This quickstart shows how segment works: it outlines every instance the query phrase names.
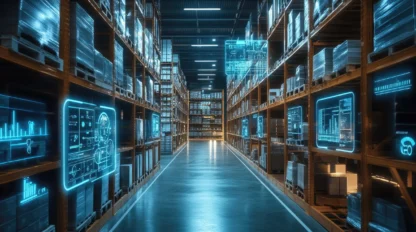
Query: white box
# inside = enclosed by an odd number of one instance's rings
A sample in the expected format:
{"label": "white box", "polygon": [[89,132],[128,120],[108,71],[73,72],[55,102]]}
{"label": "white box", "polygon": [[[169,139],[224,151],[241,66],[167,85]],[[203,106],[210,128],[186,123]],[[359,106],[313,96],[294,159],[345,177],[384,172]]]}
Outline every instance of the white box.
{"label": "white box", "polygon": [[349,194],[353,193],[357,193],[358,189],[358,175],[354,173],[348,173],[346,174],[347,180],[347,193]]}
{"label": "white box", "polygon": [[308,169],[307,165],[300,163],[298,163],[297,168],[297,186],[304,190],[308,188]]}

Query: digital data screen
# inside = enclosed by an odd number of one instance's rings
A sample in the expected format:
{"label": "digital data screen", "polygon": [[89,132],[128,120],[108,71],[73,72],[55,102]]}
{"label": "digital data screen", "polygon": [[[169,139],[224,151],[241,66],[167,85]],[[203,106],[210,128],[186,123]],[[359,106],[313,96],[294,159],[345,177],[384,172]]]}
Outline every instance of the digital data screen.
{"label": "digital data screen", "polygon": [[317,100],[316,107],[316,118],[317,122],[316,137],[316,144],[318,148],[342,151],[347,152],[354,152],[355,146],[355,96],[353,92],[349,92],[324,98]]}
{"label": "digital data screen", "polygon": [[46,116],[46,105],[43,103],[33,101],[4,95],[0,95],[0,166],[6,165],[36,158],[42,157],[46,155],[46,146],[48,135],[48,122]]}
{"label": "digital data screen", "polygon": [[158,114],[154,113],[152,115],[152,137],[155,138],[159,138],[160,136],[160,116]]}
{"label": "digital data screen", "polygon": [[90,182],[109,174],[115,171],[116,147],[116,135],[117,131],[116,126],[116,112],[114,108],[99,106],[93,104],[72,100],[67,100],[63,107],[63,177],[63,183],[66,190],[71,190],[85,183]]}
{"label": "digital data screen", "polygon": [[303,122],[303,115],[302,106],[297,106],[289,108],[288,109],[287,115],[288,125],[288,140],[295,141],[302,141],[304,140],[303,135],[303,127],[302,129]]}
{"label": "digital data screen", "polygon": [[249,128],[248,119],[243,119],[242,122],[242,137],[245,138],[249,138]]}
{"label": "digital data screen", "polygon": [[264,134],[264,120],[263,116],[259,115],[257,119],[257,137],[259,138],[263,138]]}
{"label": "digital data screen", "polygon": [[382,96],[386,95],[399,94],[399,93],[411,91],[413,83],[413,69],[414,69],[412,65],[401,65],[399,66],[384,70],[381,72],[376,72],[373,79],[374,81],[373,85],[374,89],[374,94],[377,96]]}
{"label": "digital data screen", "polygon": [[267,62],[267,40],[229,40],[225,42],[225,69],[226,75],[235,75],[239,76],[244,75],[248,72],[250,68],[259,69],[262,70],[252,70],[257,72],[262,73],[267,71],[265,66],[261,66],[251,67],[254,61],[260,62]]}

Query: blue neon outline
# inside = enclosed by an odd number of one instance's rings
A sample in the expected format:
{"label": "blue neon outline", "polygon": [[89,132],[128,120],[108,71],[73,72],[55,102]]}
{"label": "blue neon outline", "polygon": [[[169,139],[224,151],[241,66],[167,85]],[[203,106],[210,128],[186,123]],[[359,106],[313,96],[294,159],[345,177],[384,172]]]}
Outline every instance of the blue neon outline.
{"label": "blue neon outline", "polygon": [[[355,96],[354,92],[350,91],[351,92],[347,92],[331,96],[319,99],[316,101],[315,112],[316,110],[315,121],[317,127],[318,125],[317,121],[318,115],[318,103],[321,101],[330,100],[328,99],[336,98],[342,96],[351,94],[352,96],[352,111],[353,109],[352,118],[352,125],[354,138],[353,141],[353,146],[352,150],[338,149],[338,148],[334,150],[349,153],[353,153],[355,150],[355,141],[356,137],[355,132],[355,122],[356,107],[355,100]],[[318,131],[315,127],[316,133],[315,141],[317,148],[329,150],[327,146],[319,146],[318,143]]]}
{"label": "blue neon outline", "polygon": [[72,190],[88,182],[92,183],[97,180],[103,178],[101,177],[107,176],[115,172],[116,170],[116,166],[117,144],[117,124],[116,120],[117,118],[117,114],[115,108],[113,108],[105,106],[99,106],[99,108],[107,109],[110,110],[114,111],[115,138],[114,143],[114,170],[111,171],[101,176],[96,178],[93,180],[89,179],[85,181],[79,183],[69,188],[67,187],[65,171],[66,171],[66,151],[65,147],[66,135],[65,130],[67,126],[66,121],[66,116],[65,110],[68,103],[75,103],[83,105],[87,105],[95,107],[97,107],[97,105],[93,104],[70,99],[65,100],[62,110],[63,117],[62,115],[63,120],[62,129],[62,180],[63,178],[62,184],[65,190],[68,191]]}
{"label": "blue neon outline", "polygon": [[300,108],[300,114],[301,124],[300,122],[301,133],[300,133],[302,137],[302,141],[304,139],[303,136],[303,107],[301,106],[296,106],[288,108],[288,110],[287,115],[289,112],[289,111],[299,108]]}

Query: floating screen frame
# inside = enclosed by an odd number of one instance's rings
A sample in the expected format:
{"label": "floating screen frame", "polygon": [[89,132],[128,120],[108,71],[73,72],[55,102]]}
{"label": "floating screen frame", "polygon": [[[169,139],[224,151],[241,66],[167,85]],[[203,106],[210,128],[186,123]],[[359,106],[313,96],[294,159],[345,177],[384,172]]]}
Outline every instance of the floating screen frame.
{"label": "floating screen frame", "polygon": [[[116,109],[105,106],[98,106],[94,104],[68,99],[63,104],[63,111],[62,131],[63,135],[62,148],[62,170],[63,186],[65,190],[69,191],[89,182],[93,182],[116,171],[117,137]],[[72,133],[74,137],[70,136],[69,123],[73,126],[74,121],[70,122],[70,118],[78,121],[78,127],[85,125],[90,128],[83,131],[78,129],[79,136],[76,139],[76,133]],[[85,140],[90,149],[70,153],[70,149],[82,149],[84,144],[80,143],[76,145],[73,143],[80,138]],[[79,111],[78,119],[75,118],[74,115],[70,115],[70,109],[73,113]],[[82,117],[92,120],[86,123],[80,121]],[[90,132],[94,132],[94,137],[87,138]],[[78,171],[83,171],[80,176],[75,177]],[[87,115],[94,114],[92,119]],[[85,111],[85,115],[81,115],[81,111]],[[70,139],[74,139],[70,147]],[[85,135],[81,138],[81,131]],[[94,116],[98,115],[97,120]],[[71,173],[69,170],[71,167]]]}
{"label": "floating screen frame", "polygon": [[[315,119],[317,128],[316,129],[316,137],[315,139],[317,148],[352,153],[355,151],[356,147],[355,141],[356,133],[355,127],[356,111],[356,105],[355,94],[352,92],[347,92],[338,94],[323,98],[318,99],[316,102],[316,117]],[[336,117],[331,116],[332,118],[326,121],[326,117],[322,118],[322,114],[326,112],[323,110],[332,110],[332,113],[342,112],[349,117],[343,117],[345,128],[342,133],[341,131],[340,117],[338,113],[338,122]],[[323,119],[328,126],[321,127]],[[348,140],[343,140],[342,137],[350,138]],[[327,141],[334,138],[335,138],[335,141]],[[338,110],[336,104],[338,100]],[[346,101],[350,98],[350,102]],[[342,136],[343,132],[346,136]],[[345,106],[345,109],[340,108]],[[341,104],[343,100],[344,105]],[[327,138],[325,139],[321,139],[319,138]],[[323,104],[327,105],[322,106]]]}

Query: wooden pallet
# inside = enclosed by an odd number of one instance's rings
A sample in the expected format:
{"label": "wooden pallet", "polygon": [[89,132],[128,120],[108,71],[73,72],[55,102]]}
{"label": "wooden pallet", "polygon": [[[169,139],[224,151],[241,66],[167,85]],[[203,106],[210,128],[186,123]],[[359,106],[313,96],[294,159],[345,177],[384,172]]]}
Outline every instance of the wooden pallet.
{"label": "wooden pallet", "polygon": [[120,96],[127,97],[126,95],[126,91],[125,89],[120,87],[121,86],[115,85],[115,90],[116,94]]}
{"label": "wooden pallet", "polygon": [[96,213],[94,212],[86,218],[83,222],[76,226],[76,228],[68,228],[68,232],[76,232],[87,231],[88,227],[89,227],[93,224],[96,219]]}
{"label": "wooden pallet", "polygon": [[307,195],[307,190],[305,190],[301,188],[298,186],[296,186],[296,195],[305,200],[305,196]]}
{"label": "wooden pallet", "polygon": [[342,75],[347,74],[345,73],[350,73],[354,71],[360,67],[360,65],[355,65],[349,64],[335,72],[330,75],[331,79],[333,79]]}
{"label": "wooden pallet", "polygon": [[130,38],[126,38],[127,43],[128,43],[131,48],[135,48],[134,47],[132,40]]}
{"label": "wooden pallet", "polygon": [[95,1],[100,8],[109,20],[112,21],[112,17],[113,19],[111,12],[112,11],[100,1],[99,0],[95,0]]}
{"label": "wooden pallet", "polygon": [[293,183],[287,180],[286,179],[285,184],[286,188],[290,190],[292,193],[294,190],[294,188]]}
{"label": "wooden pallet", "polygon": [[134,186],[133,184],[132,186],[130,186],[126,189],[123,188],[123,192],[128,194],[128,192],[129,194],[132,190],[133,192]]}
{"label": "wooden pallet", "polygon": [[63,60],[58,57],[56,53],[50,48],[45,45],[41,45],[38,41],[29,36],[22,35],[21,37],[11,36],[0,36],[0,45],[9,49],[16,53],[17,53],[26,57],[42,64],[50,66],[59,70],[63,72]]}
{"label": "wooden pallet", "polygon": [[134,95],[132,91],[126,91],[126,97],[130,99],[135,100],[136,98],[135,93]]}
{"label": "wooden pallet", "polygon": [[294,94],[298,94],[305,91],[307,88],[306,84],[304,84],[300,86],[295,88],[294,90]]}
{"label": "wooden pallet", "polygon": [[395,54],[396,53],[408,48],[413,47],[416,45],[416,34],[414,34],[410,36],[386,48],[382,49],[379,50],[369,54],[368,57],[368,63],[372,63],[376,61]]}
{"label": "wooden pallet", "polygon": [[97,217],[98,219],[102,217],[107,211],[111,209],[112,203],[111,199],[110,201],[109,199],[107,202],[100,207],[100,209],[96,210]]}
{"label": "wooden pallet", "polygon": [[286,92],[286,97],[289,97],[294,95],[295,93],[295,91],[293,90],[291,91]]}
{"label": "wooden pallet", "polygon": [[95,71],[86,66],[79,62],[76,62],[74,66],[72,68],[75,76],[90,82],[95,84],[96,82]]}
{"label": "wooden pallet", "polygon": [[123,194],[123,190],[121,189],[120,189],[114,194],[114,198],[115,202],[116,202],[122,198]]}
{"label": "wooden pallet", "polygon": [[327,75],[323,77],[317,78],[312,80],[312,86],[315,86],[323,84],[323,82],[325,82],[332,79],[331,75],[333,75],[331,74],[329,75]]}

